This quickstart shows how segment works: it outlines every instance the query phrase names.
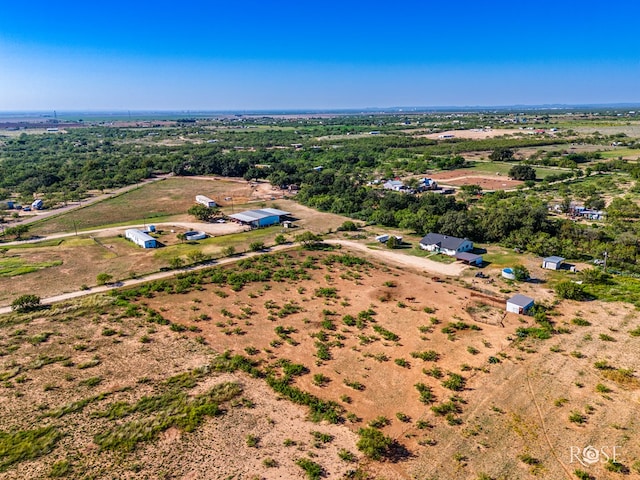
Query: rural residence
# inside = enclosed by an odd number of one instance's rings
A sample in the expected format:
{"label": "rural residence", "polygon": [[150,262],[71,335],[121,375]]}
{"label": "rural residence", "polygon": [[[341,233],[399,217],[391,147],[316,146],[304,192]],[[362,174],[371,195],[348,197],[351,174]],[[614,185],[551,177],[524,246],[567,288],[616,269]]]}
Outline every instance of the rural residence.
{"label": "rural residence", "polygon": [[[454,256],[458,253],[463,252],[468,252],[473,250],[473,242],[468,239],[463,239],[451,236],[444,235],[437,233],[429,233],[420,240],[420,248],[427,251],[443,253],[450,256]],[[482,260],[480,257],[480,263]]]}

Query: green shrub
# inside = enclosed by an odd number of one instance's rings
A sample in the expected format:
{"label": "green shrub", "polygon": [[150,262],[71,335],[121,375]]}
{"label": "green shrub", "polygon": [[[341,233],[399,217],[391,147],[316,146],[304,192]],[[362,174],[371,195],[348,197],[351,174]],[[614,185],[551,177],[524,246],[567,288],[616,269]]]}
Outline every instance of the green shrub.
{"label": "green shrub", "polygon": [[591,324],[590,322],[580,317],[576,317],[571,320],[571,323],[578,326],[590,326]]}
{"label": "green shrub", "polygon": [[370,459],[379,460],[388,454],[393,441],[379,430],[371,427],[359,429],[358,434],[360,438],[357,443],[357,448]]}
{"label": "green shrub", "polygon": [[383,416],[379,416],[374,419],[370,421],[368,425],[373,428],[382,428],[390,424],[391,422],[387,417]]}
{"label": "green shrub", "polygon": [[32,311],[40,308],[41,300],[39,296],[31,294],[26,294],[20,296],[14,300],[11,304],[11,309],[20,313]]}
{"label": "green shrub", "polygon": [[416,352],[411,352],[411,354],[410,354],[412,358],[418,358],[424,361],[431,361],[435,362],[439,360],[439,355],[436,351],[432,350],[426,350],[428,351]]}
{"label": "green shrub", "polygon": [[409,364],[406,359],[400,358],[398,358],[394,360],[394,362],[395,364],[404,368],[409,368]]}
{"label": "green shrub", "polygon": [[259,438],[258,437],[251,434],[248,434],[246,438],[246,442],[247,446],[252,447],[257,447],[259,442]]}
{"label": "green shrub", "polygon": [[264,458],[262,464],[267,468],[274,468],[278,466],[278,462],[275,459],[271,458]]}
{"label": "green shrub", "polygon": [[306,475],[309,480],[320,480],[324,473],[323,467],[319,464],[307,458],[300,458],[295,462],[297,466],[303,469]]}
{"label": "green shrub", "polygon": [[441,383],[444,387],[454,391],[459,391],[464,390],[466,381],[465,378],[458,374],[453,373],[449,373],[449,378]]}
{"label": "green shrub", "polygon": [[314,374],[313,379],[313,383],[317,386],[325,386],[330,380],[330,378],[320,373],[316,374]]}
{"label": "green shrub", "polygon": [[338,455],[340,459],[346,462],[355,462],[356,460],[356,456],[351,452],[343,448],[339,450]]}
{"label": "green shrub", "polygon": [[569,416],[569,420],[573,423],[579,424],[583,424],[586,422],[587,418],[586,416],[579,412],[575,411],[572,411]]}
{"label": "green shrub", "polygon": [[396,334],[384,328],[379,325],[374,325],[373,327],[374,331],[380,335],[384,338],[389,341],[398,341],[400,337]]}
{"label": "green shrub", "polygon": [[72,466],[70,462],[66,460],[62,460],[52,464],[49,473],[49,477],[58,478],[67,476],[72,473]]}
{"label": "green shrub", "polygon": [[565,299],[578,300],[582,300],[586,298],[586,294],[583,285],[572,282],[572,281],[565,280],[558,283],[555,288],[556,293],[559,298]]}

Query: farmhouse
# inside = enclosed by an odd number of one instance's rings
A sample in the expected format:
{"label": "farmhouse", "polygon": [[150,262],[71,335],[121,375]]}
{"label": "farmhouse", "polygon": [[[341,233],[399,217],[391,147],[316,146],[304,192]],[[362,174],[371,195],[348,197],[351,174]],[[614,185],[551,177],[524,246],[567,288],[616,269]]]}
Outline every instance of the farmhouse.
{"label": "farmhouse", "polygon": [[283,211],[278,209],[266,208],[265,209],[251,210],[229,215],[230,218],[240,223],[248,225],[254,228],[268,226],[280,223],[282,218],[290,215],[290,212]]}
{"label": "farmhouse", "polygon": [[199,203],[207,207],[216,207],[217,205],[215,201],[206,196],[202,195],[197,195],[195,198],[197,203]]}
{"label": "farmhouse", "polygon": [[561,257],[557,256],[551,256],[543,259],[542,266],[545,269],[556,270],[560,269],[565,259]]}
{"label": "farmhouse", "polygon": [[125,238],[133,242],[139,246],[143,248],[156,248],[158,245],[156,239],[144,232],[136,229],[126,229],[125,232]]}
{"label": "farmhouse", "polygon": [[454,256],[458,253],[463,252],[468,252],[473,250],[473,242],[467,239],[463,239],[455,237],[443,235],[438,233],[429,233],[420,240],[420,248],[429,251],[442,253],[450,256]]}
{"label": "farmhouse", "polygon": [[534,299],[521,294],[517,294],[507,300],[506,305],[506,311],[509,312],[519,314],[526,314],[528,310],[532,308],[534,304]]}

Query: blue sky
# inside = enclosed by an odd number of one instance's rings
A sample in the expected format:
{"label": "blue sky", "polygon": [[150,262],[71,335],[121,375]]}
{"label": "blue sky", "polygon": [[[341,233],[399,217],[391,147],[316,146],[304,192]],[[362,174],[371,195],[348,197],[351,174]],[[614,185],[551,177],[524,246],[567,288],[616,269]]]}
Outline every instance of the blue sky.
{"label": "blue sky", "polygon": [[405,0],[394,2],[334,0],[307,2],[300,0],[153,2],[112,0],[107,2],[77,1],[56,2],[35,0],[28,2],[5,2],[0,9],[0,110],[180,110],[362,108],[368,107],[640,102],[640,36],[637,30],[640,2],[633,0],[607,2],[547,0],[528,2],[479,0],[454,2]]}

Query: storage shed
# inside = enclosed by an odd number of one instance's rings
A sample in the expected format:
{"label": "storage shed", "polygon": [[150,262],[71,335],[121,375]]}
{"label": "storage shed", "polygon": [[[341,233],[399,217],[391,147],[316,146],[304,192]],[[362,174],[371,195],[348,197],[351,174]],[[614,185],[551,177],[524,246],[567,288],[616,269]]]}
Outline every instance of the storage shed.
{"label": "storage shed", "polygon": [[506,305],[506,311],[509,312],[519,314],[524,314],[533,307],[534,303],[534,299],[521,294],[517,294],[507,300]]}
{"label": "storage shed", "polygon": [[158,248],[157,240],[146,233],[142,231],[135,229],[126,229],[125,232],[125,238],[133,242],[139,246],[143,248]]}
{"label": "storage shed", "polygon": [[561,257],[557,256],[551,256],[543,259],[542,266],[545,269],[556,270],[560,269],[565,259]]}

